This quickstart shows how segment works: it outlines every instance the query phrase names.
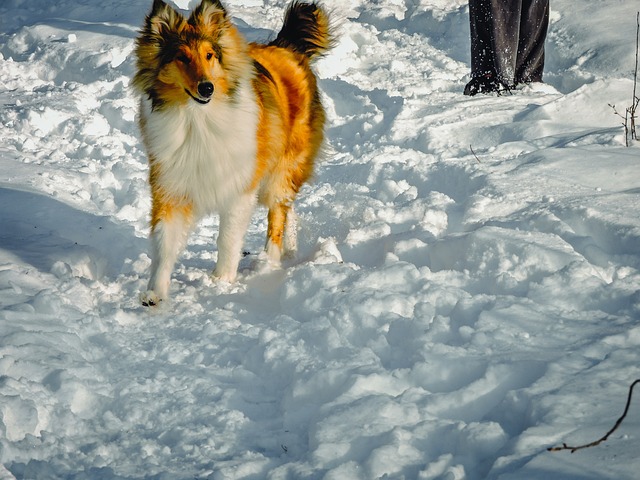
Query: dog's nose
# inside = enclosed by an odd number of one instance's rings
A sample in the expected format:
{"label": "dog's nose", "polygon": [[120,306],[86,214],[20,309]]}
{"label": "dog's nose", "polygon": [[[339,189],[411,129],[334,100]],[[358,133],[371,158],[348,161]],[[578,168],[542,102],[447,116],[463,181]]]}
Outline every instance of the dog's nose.
{"label": "dog's nose", "polygon": [[200,96],[204,98],[209,98],[212,96],[214,89],[214,84],[208,81],[204,81],[199,83],[197,89]]}

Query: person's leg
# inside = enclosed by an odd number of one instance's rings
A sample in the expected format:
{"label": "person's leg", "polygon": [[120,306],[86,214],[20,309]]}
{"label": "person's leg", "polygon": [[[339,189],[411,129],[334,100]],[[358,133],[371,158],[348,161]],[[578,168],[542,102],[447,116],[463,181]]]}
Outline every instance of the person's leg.
{"label": "person's leg", "polygon": [[469,0],[470,37],[471,43],[471,77],[474,78],[495,74],[494,67],[493,35],[491,17],[491,4],[486,0]]}
{"label": "person's leg", "polygon": [[464,95],[473,95],[481,93],[509,90],[514,84],[521,4],[521,0],[469,0],[471,51],[471,80],[465,87]]}
{"label": "person's leg", "polygon": [[493,35],[493,49],[495,53],[494,64],[495,71],[499,81],[507,87],[512,87],[515,83],[517,51],[519,42],[520,30],[520,23],[522,7],[522,0],[486,0],[491,6],[491,16]]}
{"label": "person's leg", "polygon": [[517,63],[515,79],[516,83],[542,82],[545,55],[544,45],[548,28],[549,16],[549,0],[523,0],[522,16],[520,24],[520,38],[518,46]]}

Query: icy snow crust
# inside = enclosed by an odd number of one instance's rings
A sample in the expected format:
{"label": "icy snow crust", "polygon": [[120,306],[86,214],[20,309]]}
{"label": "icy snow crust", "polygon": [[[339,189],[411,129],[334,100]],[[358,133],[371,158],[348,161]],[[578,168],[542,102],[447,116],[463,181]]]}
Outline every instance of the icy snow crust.
{"label": "icy snow crust", "polygon": [[[545,448],[565,441],[578,444],[594,440],[608,430],[622,412],[629,384],[640,375],[640,152],[637,144],[625,149],[620,122],[608,104],[623,112],[632,99],[636,4],[614,0],[553,0],[545,85],[520,89],[512,95],[463,97],[468,71],[468,12],[466,0],[325,1],[340,23],[340,44],[316,66],[328,114],[328,155],[298,199],[300,253],[280,270],[258,268],[265,230],[264,211],[255,216],[243,248],[248,252],[237,284],[216,284],[208,277],[216,261],[217,217],[209,218],[195,230],[173,276],[172,301],[156,312],[140,307],[137,298],[149,278],[147,165],[135,121],[136,102],[130,90],[133,39],[152,1],[2,0],[0,14],[0,479],[363,479],[636,479],[640,470],[640,401],[634,400],[626,422],[604,445],[574,453],[548,453]],[[226,4],[250,39],[267,39],[279,27],[284,1],[234,0]]]}

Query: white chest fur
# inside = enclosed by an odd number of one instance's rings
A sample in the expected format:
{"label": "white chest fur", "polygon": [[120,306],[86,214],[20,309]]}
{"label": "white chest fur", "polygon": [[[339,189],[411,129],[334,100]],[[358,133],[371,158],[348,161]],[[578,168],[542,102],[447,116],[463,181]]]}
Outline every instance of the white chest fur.
{"label": "white chest fur", "polygon": [[182,106],[165,108],[158,111],[152,111],[150,101],[143,99],[141,107],[144,132],[149,154],[159,165],[159,184],[166,193],[177,198],[184,198],[192,202],[196,215],[205,215],[220,209],[247,191],[255,173],[257,142],[256,136],[258,116],[257,106],[250,85],[245,85],[232,102],[214,99],[208,105],[202,105],[191,101]]}

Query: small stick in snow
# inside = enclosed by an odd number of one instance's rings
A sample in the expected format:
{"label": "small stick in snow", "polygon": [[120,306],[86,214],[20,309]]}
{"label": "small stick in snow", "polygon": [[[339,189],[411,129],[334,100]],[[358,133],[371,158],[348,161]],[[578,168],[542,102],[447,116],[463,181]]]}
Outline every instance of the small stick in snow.
{"label": "small stick in snow", "polygon": [[481,163],[480,159],[478,157],[474,151],[472,147],[472,145],[469,146],[469,147],[476,160],[479,162],[477,163]]}
{"label": "small stick in snow", "polygon": [[563,446],[551,447],[546,450],[553,452],[565,450],[569,450],[573,453],[578,450],[582,449],[596,446],[603,442],[607,440],[610,435],[619,427],[627,415],[630,405],[632,397],[633,389],[636,384],[640,383],[640,379],[636,379],[630,386],[626,405],[624,411],[622,415],[616,422],[612,429],[611,429],[601,438],[593,442],[586,444],[578,446],[569,446],[565,443],[561,444]]}

